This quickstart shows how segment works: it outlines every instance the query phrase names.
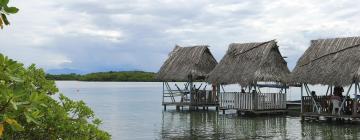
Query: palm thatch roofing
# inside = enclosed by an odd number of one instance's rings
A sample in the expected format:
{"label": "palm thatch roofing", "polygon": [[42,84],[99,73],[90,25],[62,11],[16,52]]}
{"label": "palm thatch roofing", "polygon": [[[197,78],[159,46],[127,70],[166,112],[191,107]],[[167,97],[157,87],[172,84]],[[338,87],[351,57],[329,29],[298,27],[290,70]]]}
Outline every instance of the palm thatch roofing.
{"label": "palm thatch roofing", "polygon": [[205,79],[208,73],[212,71],[217,64],[216,60],[211,53],[207,45],[200,46],[184,47],[176,46],[169,55],[169,57],[164,63],[157,74],[156,78],[163,81],[183,81],[194,80]]}
{"label": "palm thatch roofing", "polygon": [[209,75],[207,81],[212,83],[229,84],[233,84],[238,83],[243,86],[246,86],[254,84],[258,81],[286,82],[286,80],[290,74],[290,72],[287,66],[287,63],[284,59],[279,51],[277,44],[275,40],[265,42],[247,43],[233,43],[229,45],[229,48],[226,54],[219,63]]}
{"label": "palm thatch roofing", "polygon": [[296,66],[293,71],[291,78],[291,82],[295,83],[321,84],[326,85],[345,86],[357,81],[359,82],[360,68],[360,37],[347,37],[345,38],[338,38],[326,39],[312,40],[310,46],[301,57],[298,61]]}

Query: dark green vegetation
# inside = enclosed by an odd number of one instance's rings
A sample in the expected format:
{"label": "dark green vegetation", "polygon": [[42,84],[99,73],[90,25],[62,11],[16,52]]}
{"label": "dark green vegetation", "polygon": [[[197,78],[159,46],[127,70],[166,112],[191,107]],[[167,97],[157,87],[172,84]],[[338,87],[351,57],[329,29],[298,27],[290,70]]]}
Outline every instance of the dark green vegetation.
{"label": "dark green vegetation", "polygon": [[[81,101],[74,101],[62,95],[56,96],[58,90],[54,82],[45,78],[45,74],[42,69],[38,69],[33,65],[26,68],[21,64],[0,54],[0,135],[1,139],[102,139],[110,139],[110,135],[98,128],[101,123],[101,121],[95,117],[94,112]],[[59,98],[56,100],[53,98]]]}
{"label": "dark green vegetation", "polygon": [[67,74],[55,75],[47,74],[46,77],[47,79],[52,80],[69,80],[88,81],[126,81],[141,82],[151,82],[158,81],[155,79],[155,75],[156,73],[151,72],[135,71],[131,71],[115,72],[112,71],[108,72],[100,72],[87,74],[83,75],[75,74]]}
{"label": "dark green vegetation", "polygon": [[18,12],[19,10],[18,8],[14,7],[10,7],[8,6],[9,0],[0,0],[0,28],[2,29],[4,25],[9,25],[10,23],[7,18],[7,15],[12,14],[14,14]]}

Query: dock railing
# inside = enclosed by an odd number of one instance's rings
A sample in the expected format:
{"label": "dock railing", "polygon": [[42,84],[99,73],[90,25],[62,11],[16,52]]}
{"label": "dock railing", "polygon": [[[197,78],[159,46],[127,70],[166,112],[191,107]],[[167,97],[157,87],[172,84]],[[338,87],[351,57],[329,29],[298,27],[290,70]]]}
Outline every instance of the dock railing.
{"label": "dock railing", "polygon": [[220,95],[220,108],[225,109],[249,110],[269,110],[286,109],[286,94],[282,93],[251,93],[231,92],[221,92]]}
{"label": "dock railing", "polygon": [[200,91],[196,91],[194,94],[193,93],[191,98],[193,99],[191,103],[193,105],[214,105],[218,104],[218,97],[209,90],[198,90]]}

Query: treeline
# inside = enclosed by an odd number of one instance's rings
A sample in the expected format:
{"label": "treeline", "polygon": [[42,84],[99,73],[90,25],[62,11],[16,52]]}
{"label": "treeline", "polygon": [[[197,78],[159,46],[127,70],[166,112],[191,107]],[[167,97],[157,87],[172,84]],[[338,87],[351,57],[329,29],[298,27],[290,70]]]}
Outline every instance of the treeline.
{"label": "treeline", "polygon": [[64,74],[56,75],[48,74],[47,73],[46,78],[50,80],[67,80],[86,81],[125,81],[144,82],[153,82],[158,81],[154,78],[156,73],[151,72],[137,71],[125,71],[117,72],[111,71],[109,72],[101,72],[91,73],[83,75],[71,73],[72,74]]}

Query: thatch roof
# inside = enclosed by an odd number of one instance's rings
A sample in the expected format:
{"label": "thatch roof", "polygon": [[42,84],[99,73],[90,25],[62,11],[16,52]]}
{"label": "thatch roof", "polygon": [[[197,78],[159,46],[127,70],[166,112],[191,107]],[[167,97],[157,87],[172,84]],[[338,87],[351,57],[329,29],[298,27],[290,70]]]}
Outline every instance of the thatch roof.
{"label": "thatch roof", "polygon": [[173,51],[169,55],[169,57],[162,66],[157,74],[156,78],[163,81],[185,81],[190,80],[190,75],[192,80],[204,79],[207,75],[217,64],[217,62],[206,45],[201,46],[183,47],[176,46]]}
{"label": "thatch roof", "polygon": [[312,40],[310,46],[301,57],[298,61],[296,66],[293,71],[291,81],[293,83],[300,83],[317,84],[330,85],[343,86],[351,84],[355,81],[359,81],[360,69],[360,37],[349,37],[345,38],[338,38],[326,39]]}
{"label": "thatch roof", "polygon": [[238,83],[243,86],[254,84],[258,81],[266,81],[281,82],[285,82],[290,73],[286,62],[283,58],[279,51],[278,47],[275,40],[272,40],[267,42],[247,43],[233,43],[229,45],[229,48],[226,54],[223,58],[210,74],[207,80],[208,82],[226,84],[231,84]]}

